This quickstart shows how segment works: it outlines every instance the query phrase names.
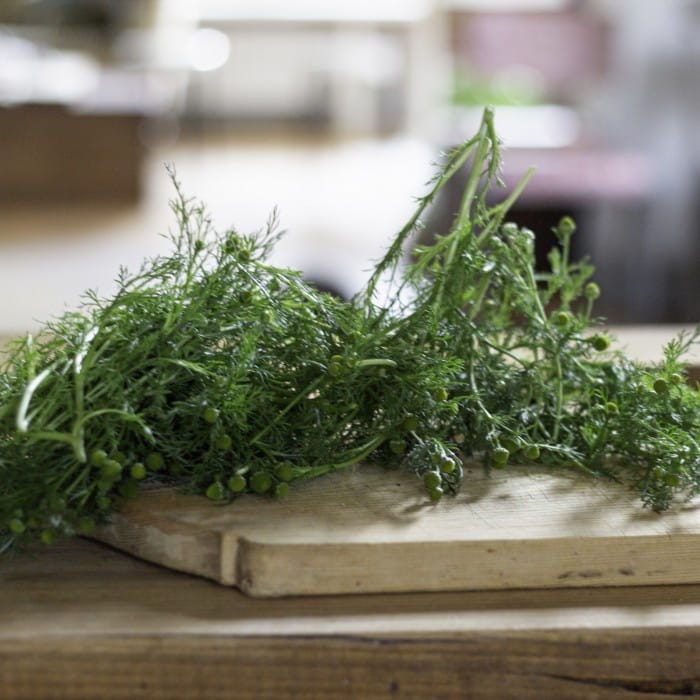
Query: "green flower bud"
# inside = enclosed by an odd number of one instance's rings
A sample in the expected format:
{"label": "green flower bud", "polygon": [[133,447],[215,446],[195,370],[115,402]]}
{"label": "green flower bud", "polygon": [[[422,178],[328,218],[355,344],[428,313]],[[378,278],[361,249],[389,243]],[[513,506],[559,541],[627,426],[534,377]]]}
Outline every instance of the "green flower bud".
{"label": "green flower bud", "polygon": [[250,477],[250,487],[252,491],[258,494],[263,494],[269,491],[272,486],[272,477],[266,472],[257,472]]}
{"label": "green flower bud", "polygon": [[665,379],[659,378],[654,381],[653,386],[654,391],[658,394],[663,394],[668,392],[668,385]]}
{"label": "green flower bud", "polygon": [[561,218],[558,224],[556,229],[556,233],[559,238],[565,238],[570,236],[574,233],[576,229],[576,225],[573,219],[569,215]]}
{"label": "green flower bud", "polygon": [[514,454],[516,452],[521,448],[522,444],[522,440],[517,436],[511,437],[505,437],[501,439],[502,446],[506,448],[510,454]]}
{"label": "green flower bud", "polygon": [[430,490],[429,493],[430,500],[435,503],[441,500],[444,493],[443,489],[439,486]]}
{"label": "green flower bud", "polygon": [[294,466],[288,462],[284,462],[277,466],[275,470],[275,476],[279,479],[283,481],[290,481],[294,478],[295,474]]}
{"label": "green flower bud", "polygon": [[223,500],[226,496],[226,489],[219,481],[214,482],[207,487],[205,494],[209,499],[216,501]]}
{"label": "green flower bud", "polygon": [[588,340],[596,351],[602,352],[608,349],[611,343],[610,338],[606,335],[602,334],[598,334],[588,339]]}
{"label": "green flower bud", "polygon": [[389,447],[391,451],[395,454],[403,454],[406,450],[406,442],[401,439],[394,439],[389,442]]}
{"label": "green flower bud", "polygon": [[100,449],[96,449],[91,452],[90,459],[90,465],[97,467],[101,467],[104,462],[107,458],[107,454],[104,450]]}
{"label": "green flower bud", "polygon": [[283,498],[287,496],[290,488],[289,484],[285,482],[281,482],[276,485],[274,491],[274,495],[279,498]]}
{"label": "green flower bud", "polygon": [[505,466],[507,462],[510,455],[509,451],[503,447],[499,446],[494,448],[491,454],[493,464],[495,468],[501,468]]}
{"label": "green flower bud", "polygon": [[341,364],[336,362],[330,362],[328,366],[328,374],[332,377],[336,377],[341,374],[343,369]]}
{"label": "green flower bud", "polygon": [[215,444],[217,449],[222,450],[229,450],[232,446],[232,439],[230,435],[226,434],[221,434],[217,439]]}
{"label": "green flower bud", "polygon": [[594,282],[589,282],[584,288],[584,295],[587,300],[593,301],[599,297],[600,297],[601,291],[599,285]]}
{"label": "green flower bud", "polygon": [[439,473],[432,471],[427,471],[423,476],[423,482],[426,488],[431,491],[441,486],[442,480]]}
{"label": "green flower bud", "polygon": [[407,431],[415,431],[419,424],[418,418],[412,414],[408,414],[404,419],[402,424],[402,428]]}
{"label": "green flower bud", "polygon": [[130,474],[133,479],[140,480],[144,479],[146,475],[146,468],[144,464],[140,462],[135,462],[132,466],[130,470]]}
{"label": "green flower bud", "polygon": [[538,459],[540,455],[540,448],[536,445],[533,444],[526,447],[523,452],[526,458],[533,461]]}
{"label": "green flower bud", "polygon": [[117,461],[112,459],[108,459],[103,462],[101,469],[101,477],[102,479],[115,481],[120,478],[123,470],[122,465]]}
{"label": "green flower bud", "polygon": [[8,523],[10,531],[15,534],[22,534],[26,528],[25,524],[21,520],[17,518],[13,518]]}
{"label": "green flower bud", "polygon": [[146,456],[145,463],[148,469],[152,471],[157,471],[161,470],[164,466],[164,458],[160,453],[156,452],[151,452]]}
{"label": "green flower bud", "polygon": [[567,328],[571,324],[573,317],[571,313],[567,311],[560,311],[555,314],[553,318],[553,322],[558,326],[563,328]]}
{"label": "green flower bud", "polygon": [[218,410],[212,407],[206,407],[203,412],[202,415],[203,420],[208,423],[213,424],[218,420],[219,412]]}
{"label": "green flower bud", "polygon": [[241,493],[245,491],[247,487],[247,482],[244,476],[239,474],[230,477],[227,484],[229,489],[234,493]]}
{"label": "green flower bud", "polygon": [[446,457],[441,460],[439,465],[440,471],[444,474],[450,474],[456,470],[457,464],[452,458]]}
{"label": "green flower bud", "polygon": [[448,400],[448,393],[446,389],[440,388],[433,393],[434,400],[440,402]]}

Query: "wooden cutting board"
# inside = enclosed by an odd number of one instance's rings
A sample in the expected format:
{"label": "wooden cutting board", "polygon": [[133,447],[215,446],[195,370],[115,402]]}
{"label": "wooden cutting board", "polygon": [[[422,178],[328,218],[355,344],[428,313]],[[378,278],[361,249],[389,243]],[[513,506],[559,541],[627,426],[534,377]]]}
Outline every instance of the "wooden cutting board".
{"label": "wooden cutting board", "polygon": [[295,486],[287,499],[278,500],[246,495],[228,505],[216,505],[202,497],[181,495],[171,490],[153,490],[126,504],[121,513],[94,535],[97,539],[153,562],[235,586],[253,596],[520,588],[662,584],[700,582],[700,502],[683,504],[661,515],[642,508],[627,489],[569,473],[551,474],[535,468],[512,468],[488,478],[477,465],[465,473],[464,493],[433,505],[413,476],[367,465]]}
{"label": "wooden cutting board", "polygon": [[[130,503],[93,537],[150,561],[236,587],[253,596],[591,586],[666,584],[700,582],[700,501],[679,505],[661,516],[641,507],[636,496],[621,486],[566,472],[554,473],[534,468],[510,468],[487,477],[477,465],[465,472],[463,494],[431,505],[418,480],[402,472],[389,472],[369,465],[294,486],[285,501],[247,495],[228,505],[217,505],[202,497],[181,495],[171,490],[148,491]],[[681,327],[613,329],[617,342],[632,357],[648,363],[662,356],[661,348]],[[689,359],[697,365],[700,353],[696,348]],[[700,379],[697,366],[692,377]]]}

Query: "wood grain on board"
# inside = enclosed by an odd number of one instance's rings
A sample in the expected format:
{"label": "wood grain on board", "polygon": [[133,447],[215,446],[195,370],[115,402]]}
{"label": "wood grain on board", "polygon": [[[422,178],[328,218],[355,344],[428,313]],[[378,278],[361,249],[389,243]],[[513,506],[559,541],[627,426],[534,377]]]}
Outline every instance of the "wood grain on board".
{"label": "wood grain on board", "polygon": [[129,502],[94,537],[150,561],[238,587],[253,596],[348,593],[662,584],[700,582],[700,503],[679,504],[672,512],[657,514],[641,507],[636,496],[624,487],[564,472],[557,474],[533,468],[513,468],[488,476],[477,466],[465,474],[464,493],[432,505],[417,478],[365,464],[354,469],[296,485],[289,498],[279,500],[247,495],[225,505],[215,505],[203,497],[183,495],[171,490],[153,490]]}

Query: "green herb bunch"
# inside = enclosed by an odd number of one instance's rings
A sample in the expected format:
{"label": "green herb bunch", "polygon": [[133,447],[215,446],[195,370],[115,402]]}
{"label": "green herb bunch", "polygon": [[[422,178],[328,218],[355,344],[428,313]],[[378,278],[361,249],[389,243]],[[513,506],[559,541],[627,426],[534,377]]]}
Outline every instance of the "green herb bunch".
{"label": "green herb bunch", "polygon": [[[558,225],[548,273],[535,271],[534,234],[504,218],[531,174],[502,202],[490,206],[486,195],[498,180],[500,153],[491,110],[486,110],[479,132],[449,155],[407,225],[398,233],[362,291],[350,301],[340,300],[305,283],[298,272],[273,266],[267,260],[278,236],[276,216],[256,235],[214,231],[203,205],[184,196],[174,175],[177,230],[170,255],[147,261],[134,273],[121,270],[116,293],[108,299],[88,292],[83,307],[46,325],[41,334],[12,341],[0,377],[0,551],[13,550],[29,541],[90,531],[145,483],[170,483],[224,503],[244,492],[283,498],[294,483],[366,461],[408,470],[422,480],[432,501],[460,490],[465,460],[480,459],[487,469],[501,469],[509,463],[539,463],[556,468],[571,468],[629,483],[652,509],[666,509],[676,494],[694,495],[700,486],[700,394],[683,382],[681,358],[698,334],[679,337],[667,346],[663,364],[645,368],[609,351],[610,338],[592,330],[592,307],[599,293],[590,264],[568,259],[575,224],[566,217]],[[409,265],[401,262],[426,210],[451,176],[467,165],[470,169],[461,205],[450,230],[414,252]]]}

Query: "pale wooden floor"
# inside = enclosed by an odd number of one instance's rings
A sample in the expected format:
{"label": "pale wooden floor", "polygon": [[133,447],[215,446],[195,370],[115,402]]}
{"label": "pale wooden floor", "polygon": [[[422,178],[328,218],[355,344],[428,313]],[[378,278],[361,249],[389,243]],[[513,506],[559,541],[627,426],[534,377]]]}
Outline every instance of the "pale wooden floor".
{"label": "pale wooden floor", "polygon": [[95,288],[108,293],[119,265],[137,266],[143,258],[167,250],[168,244],[159,234],[166,232],[173,222],[168,203],[173,191],[163,163],[173,162],[186,192],[205,201],[217,226],[249,231],[262,227],[274,206],[279,208],[282,228],[289,231],[278,247],[275,262],[302,269],[312,278],[333,284],[348,295],[360,287],[371,262],[385,249],[391,235],[400,228],[413,211],[415,196],[423,193],[437,155],[427,144],[400,137],[332,142],[321,138],[257,137],[253,138],[227,137],[187,138],[150,154],[145,169],[145,194],[138,206],[29,207],[0,209],[0,335],[12,335],[35,329],[45,320],[77,304],[84,289]]}

